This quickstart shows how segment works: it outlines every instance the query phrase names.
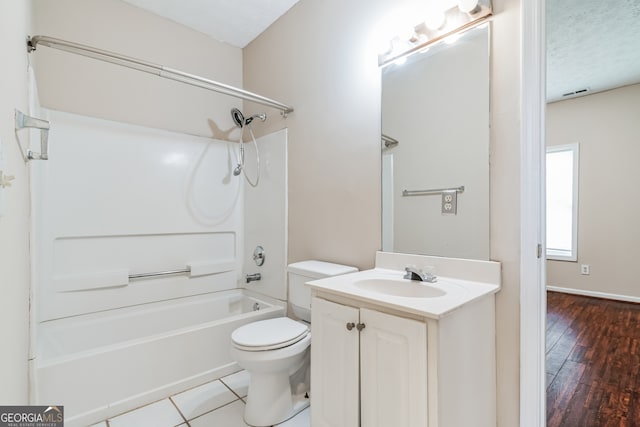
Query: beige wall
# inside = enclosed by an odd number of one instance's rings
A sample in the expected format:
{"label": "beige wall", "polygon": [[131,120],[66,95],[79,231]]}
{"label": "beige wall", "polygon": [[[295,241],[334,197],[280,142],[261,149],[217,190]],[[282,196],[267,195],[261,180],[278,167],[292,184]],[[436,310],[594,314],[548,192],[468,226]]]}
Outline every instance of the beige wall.
{"label": "beige wall", "polygon": [[[373,266],[375,250],[380,249],[380,153],[379,146],[380,124],[380,82],[376,55],[368,45],[372,22],[377,22],[384,8],[382,1],[325,1],[303,0],[244,50],[244,70],[245,88],[287,102],[296,109],[286,120],[268,122],[269,131],[285,126],[289,128],[289,262],[307,259],[319,259],[367,268]],[[260,111],[260,106],[247,105],[247,110]]]}
{"label": "beige wall", "polygon": [[[5,213],[0,218],[0,329],[0,405],[28,404],[28,358],[29,324],[29,189],[28,168],[22,159],[14,132],[14,109],[29,112],[27,85],[27,58],[25,42],[31,26],[31,5],[29,1],[0,1],[0,55],[3,64],[0,81],[0,136],[6,167],[2,172],[15,176],[12,186],[5,190]],[[28,147],[28,131],[20,131],[20,140]]]}
{"label": "beige wall", "polygon": [[[242,100],[189,86],[137,71],[41,46],[33,56],[38,80],[40,101],[43,107],[107,119],[198,135],[227,139],[230,131],[235,130],[229,112],[232,107],[242,107]],[[34,33],[41,34],[116,52],[205,77],[238,87],[242,86],[242,50],[214,40],[205,35],[117,0],[84,1],[80,0],[34,0]]]}
{"label": "beige wall", "polygon": [[[316,258],[370,268],[373,264],[375,251],[380,248],[380,82],[372,34],[374,26],[397,1],[387,0],[355,0],[347,2],[336,0],[303,0],[244,50],[244,87],[289,103],[297,109],[288,119],[268,123],[273,130],[286,125],[289,129],[289,261]],[[503,289],[497,296],[498,406],[499,426],[511,427],[518,425],[519,367],[519,265],[520,261],[519,230],[519,169],[520,156],[519,99],[520,17],[519,0],[495,0],[491,53],[491,259],[503,262]],[[260,109],[247,105],[253,112]]]}
{"label": "beige wall", "polygon": [[[547,145],[579,144],[580,154],[579,179],[578,238],[577,262],[549,261],[547,265],[547,281],[548,285],[588,292],[596,292],[634,298],[640,298],[635,267],[639,254],[640,228],[637,223],[640,216],[640,199],[636,197],[640,174],[638,163],[640,156],[640,122],[637,117],[640,106],[640,86],[639,84],[547,105]],[[591,275],[580,275],[580,264],[590,264]]]}

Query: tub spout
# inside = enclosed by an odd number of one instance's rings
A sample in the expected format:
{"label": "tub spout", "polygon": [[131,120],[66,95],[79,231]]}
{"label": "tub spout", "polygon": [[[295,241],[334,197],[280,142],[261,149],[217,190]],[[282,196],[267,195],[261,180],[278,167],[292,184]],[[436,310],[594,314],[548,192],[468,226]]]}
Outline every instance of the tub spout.
{"label": "tub spout", "polygon": [[261,280],[261,275],[260,273],[257,273],[253,274],[247,274],[246,277],[246,283],[249,283],[253,281],[257,281]]}

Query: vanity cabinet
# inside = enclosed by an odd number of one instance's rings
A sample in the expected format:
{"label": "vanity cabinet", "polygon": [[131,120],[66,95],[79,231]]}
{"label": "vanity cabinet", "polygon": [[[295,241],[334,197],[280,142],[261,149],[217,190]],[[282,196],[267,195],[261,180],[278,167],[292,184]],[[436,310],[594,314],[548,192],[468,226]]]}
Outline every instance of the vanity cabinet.
{"label": "vanity cabinet", "polygon": [[425,322],[401,317],[366,308],[359,308],[314,297],[312,303],[312,323],[313,327],[311,353],[312,423],[313,427],[386,427],[390,426],[419,427],[427,426],[427,326]]}
{"label": "vanity cabinet", "polygon": [[369,301],[315,289],[312,304],[311,387],[311,418],[313,427],[459,427],[463,426],[496,427],[495,299],[493,294],[482,296],[448,313],[432,317],[398,310]]}

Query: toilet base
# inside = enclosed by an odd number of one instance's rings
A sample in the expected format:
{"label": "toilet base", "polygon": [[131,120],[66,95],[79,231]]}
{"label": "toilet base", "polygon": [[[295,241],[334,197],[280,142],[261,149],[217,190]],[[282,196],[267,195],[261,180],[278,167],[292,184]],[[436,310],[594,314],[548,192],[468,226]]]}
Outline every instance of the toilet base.
{"label": "toilet base", "polygon": [[232,356],[240,366],[246,369],[250,376],[249,384],[244,412],[244,420],[248,425],[256,427],[264,427],[277,425],[294,416],[309,404],[305,394],[309,389],[308,373],[310,364],[310,346],[311,336],[308,332],[300,341],[283,348],[265,351],[248,351],[234,347],[230,348]]}
{"label": "toilet base", "polygon": [[254,427],[266,427],[278,425],[292,418],[310,405],[310,400],[307,393],[292,395],[287,380],[287,389],[290,393],[283,393],[279,395],[284,397],[275,402],[273,401],[266,402],[261,399],[251,398],[251,396],[261,396],[260,392],[257,392],[256,386],[252,392],[250,383],[244,414],[244,420],[247,425]]}

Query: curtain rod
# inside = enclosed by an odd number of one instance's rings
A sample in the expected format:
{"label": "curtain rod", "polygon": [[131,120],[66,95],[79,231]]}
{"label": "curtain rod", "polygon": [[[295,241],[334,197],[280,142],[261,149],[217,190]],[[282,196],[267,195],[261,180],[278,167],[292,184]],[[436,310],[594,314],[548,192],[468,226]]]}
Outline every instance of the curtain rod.
{"label": "curtain rod", "polygon": [[47,36],[38,35],[27,38],[27,52],[34,52],[39,44],[53,48],[115,64],[194,86],[264,105],[279,109],[284,117],[294,111],[292,107],[269,98],[225,84],[167,67],[135,58],[104,50]]}

